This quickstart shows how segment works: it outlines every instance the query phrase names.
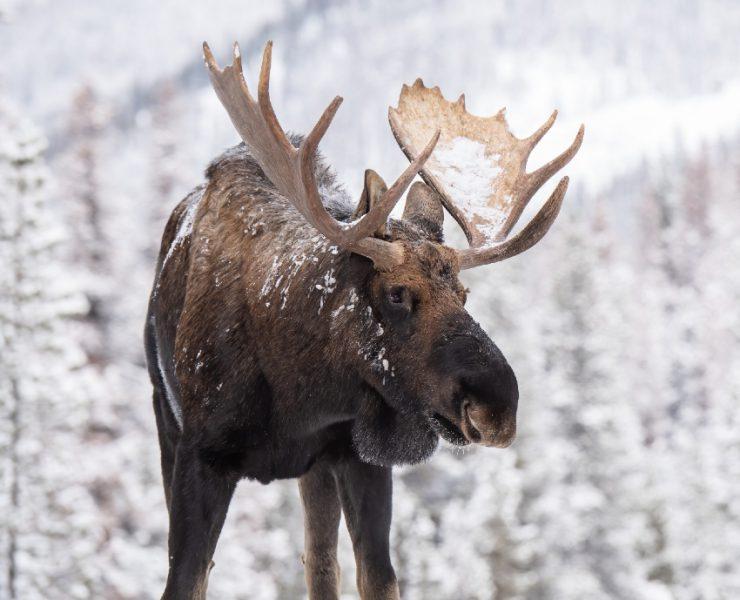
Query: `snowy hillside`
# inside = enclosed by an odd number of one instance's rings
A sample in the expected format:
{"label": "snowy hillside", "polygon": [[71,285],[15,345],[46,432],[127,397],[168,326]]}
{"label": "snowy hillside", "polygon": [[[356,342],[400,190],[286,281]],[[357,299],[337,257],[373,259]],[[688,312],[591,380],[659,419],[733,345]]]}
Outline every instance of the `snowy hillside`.
{"label": "snowy hillside", "polygon": [[37,0],[16,9],[13,25],[0,40],[5,60],[0,68],[4,85],[35,119],[49,128],[53,148],[62,130],[71,95],[84,83],[90,83],[110,105],[124,131],[151,102],[151,88],[159,81],[172,78],[182,90],[185,104],[211,142],[203,151],[204,159],[234,139],[228,123],[210,89],[200,56],[200,41],[208,38],[220,58],[226,61],[232,39],[241,42],[254,78],[264,40],[275,39],[274,100],[282,120],[295,131],[306,130],[333,95],[342,94],[346,99],[324,148],[354,191],[365,164],[374,164],[384,173],[395,173],[404,162],[388,131],[385,107],[395,103],[401,84],[420,76],[453,98],[465,91],[471,112],[488,115],[507,105],[512,130],[521,136],[533,131],[557,106],[561,119],[532,158],[534,163],[545,159],[569,142],[581,121],[588,124],[585,151],[570,169],[577,179],[594,190],[621,172],[632,170],[642,158],[671,154],[679,143],[694,149],[700,143],[737,130],[740,77],[735,65],[740,51],[740,7],[734,2],[643,2],[551,4],[539,1],[497,3],[399,2],[391,9],[386,2],[268,2],[245,6],[243,2],[191,3],[177,7],[169,3],[133,2],[92,4],[78,0],[47,2]]}

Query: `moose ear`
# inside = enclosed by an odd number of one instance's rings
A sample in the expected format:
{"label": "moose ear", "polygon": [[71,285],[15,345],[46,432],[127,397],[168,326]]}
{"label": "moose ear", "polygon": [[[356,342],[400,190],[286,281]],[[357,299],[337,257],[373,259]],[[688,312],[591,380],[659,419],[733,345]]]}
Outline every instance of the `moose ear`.
{"label": "moose ear", "polygon": [[403,216],[403,220],[408,221],[417,226],[427,233],[431,239],[440,243],[443,241],[443,224],[444,216],[442,202],[437,192],[423,182],[417,181],[411,187],[407,195]]}
{"label": "moose ear", "polygon": [[364,184],[364,188],[357,207],[352,215],[352,219],[355,220],[361,217],[367,213],[383,195],[387,191],[387,187],[383,179],[374,170],[368,169],[365,171]]}

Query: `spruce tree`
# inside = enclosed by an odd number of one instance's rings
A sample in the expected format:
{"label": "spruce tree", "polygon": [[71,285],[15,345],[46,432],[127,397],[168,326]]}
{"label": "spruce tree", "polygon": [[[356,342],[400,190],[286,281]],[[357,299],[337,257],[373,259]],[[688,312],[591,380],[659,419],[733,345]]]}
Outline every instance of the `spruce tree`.
{"label": "spruce tree", "polygon": [[68,334],[69,319],[85,310],[84,298],[75,293],[59,259],[59,249],[65,240],[65,231],[53,205],[42,155],[47,144],[41,134],[6,103],[0,104],[0,193],[3,210],[0,214],[0,254],[3,266],[0,290],[0,370],[3,374],[1,437],[3,464],[2,491],[4,543],[2,553],[3,589],[0,596],[29,600],[54,597],[89,598],[96,578],[95,550],[99,535],[95,521],[95,508],[84,480],[80,434],[88,406],[85,356]]}

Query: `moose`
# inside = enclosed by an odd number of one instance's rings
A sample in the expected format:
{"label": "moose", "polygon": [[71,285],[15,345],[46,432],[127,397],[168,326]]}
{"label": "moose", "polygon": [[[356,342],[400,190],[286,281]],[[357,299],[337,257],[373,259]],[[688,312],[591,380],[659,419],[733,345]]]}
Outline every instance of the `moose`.
{"label": "moose", "polygon": [[[244,79],[239,48],[235,43],[232,64],[221,70],[205,42],[203,55],[216,93],[243,142],[215,159],[206,169],[206,180],[175,208],[165,228],[146,320],[145,345],[160,447],[165,496],[169,515],[169,569],[163,600],[204,599],[214,551],[235,486],[242,477],[264,482],[297,477],[305,516],[305,574],[310,599],[338,599],[337,528],[343,511],[358,565],[357,584],[362,599],[399,599],[399,588],[389,554],[393,465],[423,462],[433,454],[441,438],[454,445],[477,444],[504,449],[515,437],[518,388],[514,372],[497,346],[465,310],[467,291],[458,278],[462,270],[503,260],[527,250],[545,235],[558,213],[569,181],[565,176],[533,219],[514,236],[508,236],[534,193],[578,152],[583,136],[583,125],[569,149],[531,173],[524,170],[531,151],[555,122],[556,112],[531,136],[520,140],[510,133],[503,110],[488,119],[467,113],[464,95],[452,103],[420,80],[402,89],[397,107],[389,110],[391,130],[410,163],[390,188],[373,170],[366,170],[359,203],[352,203],[317,149],[343,99],[335,97],[307,136],[285,134],[272,107],[269,88],[272,44],[266,43],[255,100]],[[468,238],[469,248],[456,250],[443,242],[443,209],[452,215]],[[408,188],[402,218],[392,219],[389,214]]]}

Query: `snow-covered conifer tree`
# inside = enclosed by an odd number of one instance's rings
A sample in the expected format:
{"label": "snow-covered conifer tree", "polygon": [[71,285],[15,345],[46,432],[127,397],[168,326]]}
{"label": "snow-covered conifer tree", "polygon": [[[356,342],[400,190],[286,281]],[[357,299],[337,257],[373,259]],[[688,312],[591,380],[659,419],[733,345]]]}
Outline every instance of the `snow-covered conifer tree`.
{"label": "snow-covered conifer tree", "polygon": [[90,85],[85,84],[74,94],[67,129],[67,142],[63,154],[56,163],[60,190],[64,200],[62,207],[72,237],[66,247],[69,262],[77,273],[80,288],[88,301],[88,312],[79,319],[80,325],[77,338],[88,356],[89,362],[101,366],[110,361],[109,350],[110,343],[109,334],[111,316],[109,308],[110,272],[111,253],[109,240],[104,227],[106,207],[100,189],[103,115],[97,95]]}
{"label": "snow-covered conifer tree", "polygon": [[638,502],[645,480],[641,467],[642,438],[637,415],[623,368],[630,349],[625,343],[623,296],[629,288],[629,280],[603,220],[597,220],[596,228],[588,217],[565,215],[552,257],[548,277],[552,282],[550,305],[543,332],[547,397],[529,423],[536,432],[528,449],[526,520],[536,526],[540,554],[531,566],[539,581],[528,598],[646,598],[645,578],[637,555],[636,541],[644,519]]}
{"label": "snow-covered conifer tree", "polygon": [[69,278],[62,275],[59,248],[66,235],[54,207],[42,156],[46,143],[42,135],[6,103],[0,104],[0,195],[3,208],[0,218],[0,255],[3,266],[0,290],[0,366],[2,391],[1,450],[3,469],[1,497],[4,538],[0,558],[3,574],[0,596],[20,599],[89,597],[97,579],[94,557],[98,540],[94,506],[81,469],[80,433],[88,405],[85,356],[67,333],[67,318],[85,311],[84,299],[71,288]]}
{"label": "snow-covered conifer tree", "polygon": [[663,360],[656,363],[663,388],[657,402],[660,412],[650,415],[660,423],[653,436],[651,470],[652,477],[651,520],[655,541],[652,576],[666,585],[676,599],[734,597],[740,588],[733,564],[738,559],[737,518],[732,499],[737,496],[738,456],[737,429],[738,367],[736,353],[726,351],[736,345],[738,290],[728,282],[738,282],[737,261],[729,257],[737,248],[737,179],[727,175],[734,172],[732,163],[704,153],[673,168],[670,184],[666,175],[653,184],[661,218],[653,228],[658,243],[644,275],[650,278],[650,287],[659,291],[660,301],[653,316],[661,335]]}

